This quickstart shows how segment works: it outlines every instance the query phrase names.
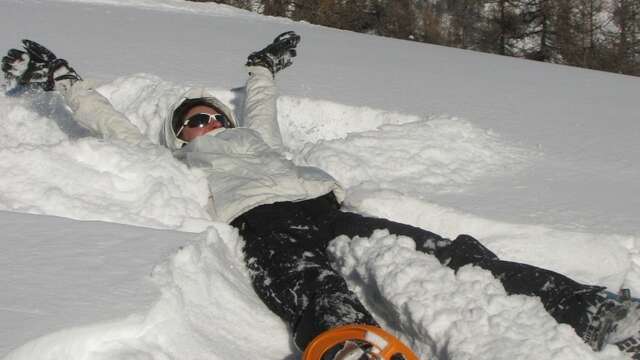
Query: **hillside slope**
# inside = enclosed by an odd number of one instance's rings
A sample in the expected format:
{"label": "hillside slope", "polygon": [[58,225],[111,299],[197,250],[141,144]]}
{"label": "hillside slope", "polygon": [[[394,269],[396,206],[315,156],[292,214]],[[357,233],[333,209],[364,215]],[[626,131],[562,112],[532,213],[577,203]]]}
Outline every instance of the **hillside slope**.
{"label": "hillside slope", "polygon": [[[303,38],[294,66],[279,75],[279,118],[289,157],[299,164],[318,166],[332,174],[347,190],[347,209],[421,226],[449,237],[471,233],[502,257],[550,268],[585,282],[603,284],[614,290],[624,285],[640,293],[638,200],[640,147],[637,96],[640,85],[638,79],[345,32],[277,18],[262,17],[225,6],[168,0],[89,0],[65,1],[5,0],[0,3],[0,48],[16,47],[22,37],[37,40],[69,60],[84,78],[100,81],[98,89],[154,143],[169,105],[189,86],[206,86],[241,115],[245,56],[285,30],[295,29]],[[160,146],[138,146],[93,138],[77,126],[55,93],[26,98],[0,97],[0,207],[6,231],[0,245],[7,256],[0,259],[8,292],[0,294],[0,323],[5,337],[0,353],[16,348],[6,359],[109,358],[156,359],[245,359],[257,353],[268,359],[292,359],[299,355],[289,342],[287,328],[255,298],[242,264],[241,241],[229,226],[210,221],[204,209],[208,196],[204,174],[181,164]],[[498,283],[481,270],[470,268],[455,274],[426,256],[411,251],[412,241],[380,232],[368,239],[338,239],[331,248],[337,266],[376,315],[423,356],[444,359],[622,359],[614,348],[593,354],[567,326],[559,326],[546,314],[536,299],[506,295]],[[84,223],[14,213],[29,213],[112,223]],[[76,249],[82,249],[82,266],[74,268]],[[151,273],[160,295],[143,279]],[[52,269],[70,269],[51,281]],[[85,274],[94,270],[102,280],[93,282]],[[51,334],[23,345],[25,340],[57,330]],[[65,304],[64,311],[53,317],[58,304]],[[144,288],[140,294],[118,289]],[[25,224],[34,234],[11,224]],[[60,288],[44,286],[58,280]]]}

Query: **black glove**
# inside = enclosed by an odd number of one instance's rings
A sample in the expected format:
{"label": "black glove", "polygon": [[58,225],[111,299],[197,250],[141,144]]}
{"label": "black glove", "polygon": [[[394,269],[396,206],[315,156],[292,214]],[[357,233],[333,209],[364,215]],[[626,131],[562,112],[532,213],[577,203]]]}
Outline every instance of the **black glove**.
{"label": "black glove", "polygon": [[251,53],[248,57],[246,65],[249,66],[261,66],[269,69],[274,76],[279,71],[291,65],[292,63],[292,58],[296,56],[297,54],[295,49],[301,39],[299,35],[292,31],[288,31],[279,35],[273,42],[262,50]]}
{"label": "black glove", "polygon": [[16,49],[10,49],[7,54],[2,59],[2,71],[8,83],[7,92],[10,92],[17,87],[40,88],[46,91],[51,91],[55,89],[58,82],[65,83],[59,85],[70,86],[76,81],[82,80],[80,76],[68,64],[66,60],[57,58],[55,54],[43,46],[31,40],[22,40],[24,51]]}

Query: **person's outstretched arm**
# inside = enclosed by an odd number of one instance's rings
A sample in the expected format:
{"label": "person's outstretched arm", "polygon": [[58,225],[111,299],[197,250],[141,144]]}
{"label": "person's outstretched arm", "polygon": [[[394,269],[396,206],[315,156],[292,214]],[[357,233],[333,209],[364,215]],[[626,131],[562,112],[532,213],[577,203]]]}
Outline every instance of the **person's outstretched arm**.
{"label": "person's outstretched arm", "polygon": [[85,82],[65,60],[57,57],[53,52],[41,45],[31,40],[22,40],[24,50],[10,49],[2,59],[2,71],[7,82],[7,94],[17,93],[26,89],[41,89],[45,91],[59,91],[64,97],[73,112],[76,121],[97,136],[105,138],[121,139],[131,143],[139,143],[146,140],[139,130],[121,113],[114,109],[111,103],[103,96],[97,92],[89,82]]}
{"label": "person's outstretched arm", "polygon": [[89,130],[96,136],[107,139],[117,139],[126,141],[129,143],[136,144],[147,141],[147,140],[136,126],[133,125],[125,115],[115,109],[109,100],[95,90],[90,82],[84,81],[78,81],[68,89],[61,91],[68,105],[72,111],[75,119],[78,123]]}
{"label": "person's outstretched arm", "polygon": [[279,35],[273,42],[263,49],[250,54],[246,63],[249,74],[246,86],[246,97],[244,105],[244,125],[259,132],[267,144],[276,149],[280,149],[282,145],[282,138],[277,119],[277,90],[274,82],[274,78],[276,73],[292,64],[292,58],[296,56],[296,47],[300,40],[300,36],[291,31]]}
{"label": "person's outstretched arm", "polygon": [[244,104],[244,113],[245,126],[255,130],[259,132],[267,144],[273,148],[280,149],[283,145],[277,117],[277,91],[272,74],[267,68],[258,66],[248,66],[249,76],[246,85],[246,96]]}

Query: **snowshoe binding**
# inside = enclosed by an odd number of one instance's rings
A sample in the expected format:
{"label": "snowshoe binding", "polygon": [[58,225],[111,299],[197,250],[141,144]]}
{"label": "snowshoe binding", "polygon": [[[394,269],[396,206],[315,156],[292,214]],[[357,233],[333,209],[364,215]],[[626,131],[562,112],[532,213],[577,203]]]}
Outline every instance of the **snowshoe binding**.
{"label": "snowshoe binding", "polygon": [[636,299],[631,297],[628,289],[623,289],[619,295],[606,292],[604,298],[591,320],[583,336],[584,341],[591,346],[593,350],[597,351],[601,350],[607,344],[612,344],[617,346],[621,351],[629,354],[633,360],[640,360],[640,302]]}

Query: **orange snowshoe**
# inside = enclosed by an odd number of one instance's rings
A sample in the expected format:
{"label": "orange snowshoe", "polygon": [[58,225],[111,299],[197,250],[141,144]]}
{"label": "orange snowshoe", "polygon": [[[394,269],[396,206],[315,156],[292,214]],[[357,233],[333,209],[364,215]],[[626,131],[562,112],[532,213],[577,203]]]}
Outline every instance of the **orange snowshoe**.
{"label": "orange snowshoe", "polygon": [[349,342],[353,342],[359,344],[366,344],[367,349],[366,353],[369,359],[378,360],[394,360],[398,359],[411,360],[419,360],[417,356],[405,345],[398,339],[384,330],[378,327],[366,325],[357,325],[353,324],[334,328],[324,332],[315,338],[307,347],[302,358],[304,360],[325,360],[324,356],[330,351],[343,344]]}

